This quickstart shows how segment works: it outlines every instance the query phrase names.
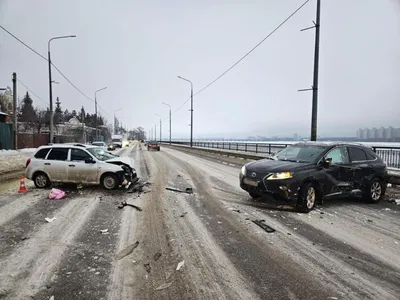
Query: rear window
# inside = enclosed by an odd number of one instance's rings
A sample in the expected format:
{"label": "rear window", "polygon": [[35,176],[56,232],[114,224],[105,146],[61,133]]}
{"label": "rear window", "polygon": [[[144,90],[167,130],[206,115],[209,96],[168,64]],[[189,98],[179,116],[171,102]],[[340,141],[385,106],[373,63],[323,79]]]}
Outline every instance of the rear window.
{"label": "rear window", "polygon": [[44,159],[51,148],[43,148],[45,149],[40,149],[34,156],[35,158],[40,159]]}
{"label": "rear window", "polygon": [[350,157],[352,161],[366,161],[367,159],[366,153],[360,148],[354,147],[350,147],[349,150]]}
{"label": "rear window", "polygon": [[68,154],[69,149],[67,148],[52,148],[50,153],[49,154],[47,159],[50,160],[59,160],[63,161],[67,160]]}
{"label": "rear window", "polygon": [[373,160],[377,159],[376,155],[371,151],[373,150],[365,150],[366,156],[367,156],[367,160]]}

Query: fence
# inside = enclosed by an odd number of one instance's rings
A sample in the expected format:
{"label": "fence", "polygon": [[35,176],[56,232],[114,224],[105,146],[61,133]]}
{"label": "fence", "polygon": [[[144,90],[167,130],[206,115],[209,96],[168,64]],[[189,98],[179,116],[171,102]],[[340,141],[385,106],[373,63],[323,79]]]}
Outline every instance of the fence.
{"label": "fence", "polygon": [[[285,144],[263,143],[247,143],[225,142],[193,142],[193,147],[212,148],[245,152],[265,154],[274,154],[280,150],[281,150],[292,144]],[[381,157],[388,167],[400,168],[400,147],[373,147],[372,148],[375,153],[380,157]],[[175,142],[174,140],[173,144],[189,145],[189,142]],[[162,143],[169,143],[167,140]]]}
{"label": "fence", "polygon": [[11,150],[9,149],[14,149],[13,141],[13,137],[12,124],[4,123],[0,123],[0,150],[2,149]]}

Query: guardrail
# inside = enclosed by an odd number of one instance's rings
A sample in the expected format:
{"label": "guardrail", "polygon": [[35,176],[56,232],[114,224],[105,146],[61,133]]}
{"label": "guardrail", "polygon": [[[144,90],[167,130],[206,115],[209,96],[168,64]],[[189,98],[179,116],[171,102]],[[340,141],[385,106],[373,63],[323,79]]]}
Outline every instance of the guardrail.
{"label": "guardrail", "polygon": [[[274,154],[292,144],[257,143],[251,143],[229,142],[204,142],[193,142],[193,147],[198,147],[202,148],[230,150],[236,151],[253,153],[262,154]],[[376,154],[383,159],[383,160],[387,165],[389,167],[400,169],[400,147],[375,147],[371,147]],[[189,142],[179,142],[173,141],[173,144],[184,145],[189,145]],[[163,143],[170,143],[167,141],[163,141]]]}

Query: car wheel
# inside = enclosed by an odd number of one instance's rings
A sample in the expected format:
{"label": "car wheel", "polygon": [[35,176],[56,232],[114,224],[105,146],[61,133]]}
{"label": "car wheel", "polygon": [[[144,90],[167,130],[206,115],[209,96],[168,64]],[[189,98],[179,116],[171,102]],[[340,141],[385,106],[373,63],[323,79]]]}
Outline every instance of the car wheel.
{"label": "car wheel", "polygon": [[116,189],[119,185],[119,180],[117,175],[110,173],[102,176],[101,182],[101,186],[105,189],[108,190],[112,190]]}
{"label": "car wheel", "polygon": [[317,191],[313,183],[310,182],[303,185],[300,191],[300,193],[298,199],[297,207],[300,212],[308,213],[309,212],[314,209],[317,199]]}
{"label": "car wheel", "polygon": [[260,195],[256,193],[250,192],[249,191],[249,196],[250,194],[251,198],[255,199],[259,199],[260,197]]}
{"label": "car wheel", "polygon": [[377,203],[384,197],[385,191],[384,185],[382,183],[379,179],[374,179],[368,186],[368,187],[366,191],[366,196],[369,202],[373,203]]}
{"label": "car wheel", "polygon": [[50,186],[51,183],[48,177],[45,173],[41,172],[38,172],[34,174],[33,179],[34,183],[37,188],[45,188],[49,186]]}

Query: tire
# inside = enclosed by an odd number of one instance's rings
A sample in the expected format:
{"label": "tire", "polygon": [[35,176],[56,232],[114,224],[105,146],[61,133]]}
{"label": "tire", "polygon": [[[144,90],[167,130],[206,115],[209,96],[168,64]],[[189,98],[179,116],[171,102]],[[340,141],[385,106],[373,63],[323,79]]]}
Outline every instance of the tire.
{"label": "tire", "polygon": [[259,199],[261,196],[259,194],[251,192],[249,192],[250,197],[253,199]]}
{"label": "tire", "polygon": [[298,211],[305,213],[307,213],[314,209],[315,205],[317,201],[317,190],[315,186],[312,182],[308,182],[310,183],[306,183],[301,187],[298,199],[297,206]]}
{"label": "tire", "polygon": [[33,180],[36,187],[37,188],[41,189],[46,188],[51,185],[51,182],[48,177],[44,172],[36,172],[33,177],[32,180]]}
{"label": "tire", "polygon": [[101,178],[101,182],[100,183],[103,188],[107,190],[114,190],[119,187],[119,179],[117,175],[112,173],[106,173],[108,174],[104,174]]}
{"label": "tire", "polygon": [[373,179],[367,187],[367,188],[365,192],[365,198],[371,203],[376,203],[380,202],[383,198],[385,194],[386,188],[382,181],[376,178],[377,179]]}

